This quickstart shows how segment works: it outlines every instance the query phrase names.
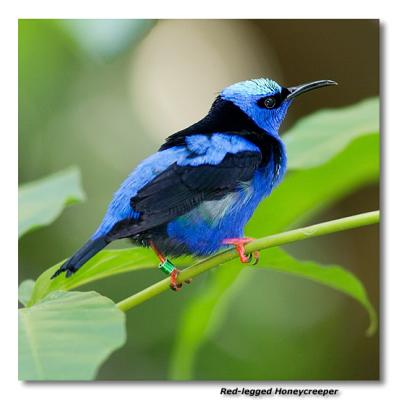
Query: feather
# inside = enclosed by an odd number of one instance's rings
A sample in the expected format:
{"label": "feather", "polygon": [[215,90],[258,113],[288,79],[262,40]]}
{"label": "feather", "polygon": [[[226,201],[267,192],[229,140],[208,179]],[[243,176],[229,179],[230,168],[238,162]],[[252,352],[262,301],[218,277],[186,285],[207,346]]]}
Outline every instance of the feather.
{"label": "feather", "polygon": [[170,221],[175,218],[187,213],[204,201],[219,199],[229,193],[236,191],[241,183],[251,180],[261,161],[261,152],[241,152],[236,154],[227,154],[221,163],[214,165],[205,164],[198,166],[180,166],[175,163],[137,193],[131,200],[131,205],[133,209],[140,213],[141,217],[138,221],[130,220],[130,224],[116,225],[107,236],[112,240],[136,235],[141,232]]}

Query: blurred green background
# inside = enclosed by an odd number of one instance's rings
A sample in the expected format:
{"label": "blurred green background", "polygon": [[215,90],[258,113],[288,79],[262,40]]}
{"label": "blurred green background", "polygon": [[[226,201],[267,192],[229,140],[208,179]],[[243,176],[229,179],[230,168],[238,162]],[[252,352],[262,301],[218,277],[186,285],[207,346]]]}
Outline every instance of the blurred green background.
{"label": "blurred green background", "polygon": [[[101,219],[113,191],[138,162],[156,150],[166,136],[200,119],[207,111],[218,91],[236,81],[259,77],[269,77],[287,86],[319,79],[333,79],[340,83],[339,90],[316,91],[310,96],[304,96],[292,107],[281,131],[287,130],[298,118],[321,108],[344,106],[379,93],[379,23],[374,20],[19,20],[19,181],[25,183],[72,165],[80,166],[87,202],[66,209],[55,223],[23,237],[19,244],[19,280],[34,279],[44,270],[72,254],[92,233]],[[243,284],[222,326],[199,348],[194,378],[202,379],[379,379],[379,335],[364,337],[368,317],[354,301],[324,287],[302,279],[269,271],[247,286]],[[177,295],[172,292],[153,299],[127,314],[128,340],[124,348],[114,353],[101,368],[97,379],[167,379],[170,375],[170,357],[183,307],[201,290],[206,290],[207,273]],[[287,251],[297,256],[344,266],[358,276],[365,286],[374,305],[379,308],[379,242],[378,225],[357,230],[286,246]],[[117,301],[160,279],[159,271],[146,270],[119,276],[87,286]],[[379,188],[376,184],[361,188],[315,217],[318,221],[379,209]],[[249,308],[253,313],[243,317]]]}

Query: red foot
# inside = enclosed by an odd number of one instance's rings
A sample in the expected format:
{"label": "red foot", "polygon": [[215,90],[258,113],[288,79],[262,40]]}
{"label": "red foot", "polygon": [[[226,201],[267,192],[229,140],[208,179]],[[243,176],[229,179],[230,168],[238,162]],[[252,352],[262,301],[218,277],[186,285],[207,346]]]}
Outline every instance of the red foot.
{"label": "red foot", "polygon": [[254,259],[253,265],[257,264],[260,256],[259,251],[256,251],[248,256],[245,254],[245,250],[244,245],[254,240],[255,239],[249,238],[227,238],[223,240],[223,244],[232,245],[234,245],[239,256],[241,262],[244,263],[249,263]]}
{"label": "red foot", "polygon": [[[177,276],[179,275],[180,271],[179,269],[175,268],[174,268],[170,274],[170,286],[172,290],[177,291],[181,289],[182,285],[182,283],[177,283]],[[167,260],[166,259],[162,253],[160,252],[152,241],[149,242],[149,243],[151,247],[161,262],[162,263],[163,263]],[[190,284],[192,281],[191,277],[190,279],[185,280],[185,283]],[[170,263],[172,266],[173,267],[173,263]]]}
{"label": "red foot", "polygon": [[171,272],[170,277],[170,288],[175,291],[179,291],[181,289],[182,285],[181,283],[177,283],[177,276],[179,275],[180,271],[180,270],[176,268]]}
{"label": "red foot", "polygon": [[[180,272],[182,271],[178,270],[180,269],[174,268],[170,275],[170,288],[174,291],[178,291],[181,289],[182,285],[182,283],[177,283],[177,278]],[[187,284],[190,284],[192,281],[191,277],[190,279],[185,280],[186,285]]]}

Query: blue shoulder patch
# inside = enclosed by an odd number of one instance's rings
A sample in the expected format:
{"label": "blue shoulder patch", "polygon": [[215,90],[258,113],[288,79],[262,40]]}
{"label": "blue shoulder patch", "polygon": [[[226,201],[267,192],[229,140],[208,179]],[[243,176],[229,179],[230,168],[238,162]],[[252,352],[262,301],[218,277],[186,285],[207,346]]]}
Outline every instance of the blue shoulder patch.
{"label": "blue shoulder patch", "polygon": [[196,157],[191,156],[178,161],[178,165],[185,166],[197,166],[203,164],[208,164],[215,165],[221,162],[227,153],[236,154],[245,151],[260,152],[260,149],[256,145],[241,137],[236,135],[231,135],[219,133],[216,133],[212,135],[193,135],[186,138],[187,149],[197,154]]}

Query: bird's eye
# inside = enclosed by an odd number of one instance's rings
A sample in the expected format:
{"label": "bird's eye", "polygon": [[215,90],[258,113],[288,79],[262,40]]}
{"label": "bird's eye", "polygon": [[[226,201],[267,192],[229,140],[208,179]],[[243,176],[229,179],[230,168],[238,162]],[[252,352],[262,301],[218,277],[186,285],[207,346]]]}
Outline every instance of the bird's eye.
{"label": "bird's eye", "polygon": [[275,107],[276,105],[276,99],[273,97],[266,97],[263,101],[265,107],[269,109],[271,109]]}

